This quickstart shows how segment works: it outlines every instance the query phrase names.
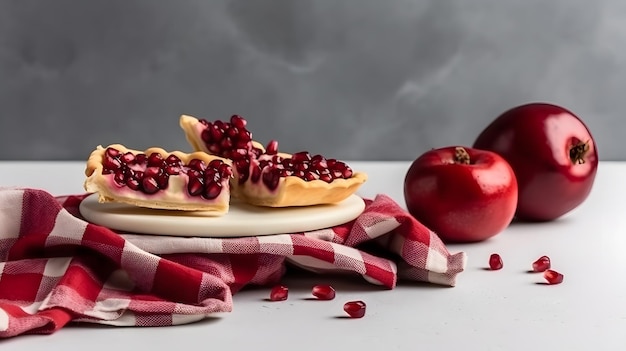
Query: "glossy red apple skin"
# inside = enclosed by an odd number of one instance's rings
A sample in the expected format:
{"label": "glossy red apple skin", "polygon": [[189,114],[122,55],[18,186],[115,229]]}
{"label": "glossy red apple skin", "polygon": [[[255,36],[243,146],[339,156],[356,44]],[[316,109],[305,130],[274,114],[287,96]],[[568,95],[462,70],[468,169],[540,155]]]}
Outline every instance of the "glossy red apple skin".
{"label": "glossy red apple skin", "polygon": [[[520,221],[549,221],[560,217],[577,207],[588,197],[595,179],[598,163],[598,155],[595,142],[587,126],[572,112],[558,105],[535,102],[518,106],[506,111],[498,117],[480,133],[472,147],[494,151],[507,160],[515,172],[519,189],[519,197],[516,216]],[[573,161],[569,153],[575,144],[586,143],[588,149],[581,158],[581,162]]]}
{"label": "glossy red apple skin", "polygon": [[517,183],[512,169],[503,158],[492,152],[465,147],[471,164],[463,164],[455,162],[456,145],[428,151],[413,161],[406,174],[404,184],[404,194],[407,210],[418,220],[432,230],[445,242],[476,242],[485,240],[503,231],[510,223],[514,215],[517,201]]}

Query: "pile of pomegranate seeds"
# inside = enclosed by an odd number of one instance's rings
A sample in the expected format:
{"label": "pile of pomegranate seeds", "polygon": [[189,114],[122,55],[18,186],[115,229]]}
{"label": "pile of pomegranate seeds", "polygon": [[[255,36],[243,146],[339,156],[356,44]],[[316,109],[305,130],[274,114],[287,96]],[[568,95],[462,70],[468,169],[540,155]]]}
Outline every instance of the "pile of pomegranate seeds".
{"label": "pile of pomegranate seeds", "polygon": [[202,140],[206,143],[208,149],[211,153],[225,157],[234,150],[239,149],[251,149],[252,133],[245,128],[247,122],[241,116],[233,115],[230,120],[230,123],[219,120],[212,122],[202,119],[200,121],[206,128],[202,131],[201,136]]}
{"label": "pile of pomegranate seeds", "polygon": [[352,318],[362,318],[365,314],[366,308],[366,304],[362,301],[349,301],[344,304],[343,308],[346,313]]}
{"label": "pile of pomegranate seeds", "polygon": [[313,287],[312,291],[312,295],[314,295],[317,299],[322,300],[331,300],[335,298],[336,294],[335,290],[332,286],[328,285],[317,285]]}
{"label": "pile of pomegranate seeds", "polygon": [[222,157],[231,159],[239,175],[239,183],[243,183],[248,179],[249,173],[250,160],[259,156],[263,151],[252,144],[252,133],[246,129],[247,121],[242,117],[238,115],[232,115],[229,123],[219,120],[212,122],[202,119],[198,120],[206,127],[201,133],[201,138],[205,144],[209,152]]}
{"label": "pile of pomegranate seeds", "polygon": [[147,194],[152,194],[168,188],[170,176],[186,173],[189,179],[187,191],[190,196],[201,196],[207,199],[214,199],[222,192],[222,180],[232,176],[232,169],[229,165],[218,159],[213,160],[207,165],[204,161],[197,159],[192,159],[188,164],[184,164],[178,157],[172,154],[165,158],[159,153],[154,153],[147,155],[142,153],[134,154],[130,152],[123,153],[116,149],[110,147],[105,150],[103,161],[103,174],[114,174],[113,179],[118,186],[124,187]]}
{"label": "pile of pomegranate seeds", "polygon": [[271,289],[269,299],[272,301],[283,301],[287,299],[288,297],[288,288],[282,285],[277,285]]}
{"label": "pile of pomegranate seeds", "polygon": [[551,262],[549,257],[544,255],[545,256],[542,256],[532,263],[532,270],[535,272],[543,272],[551,268]]}
{"label": "pile of pomegranate seeds", "polygon": [[500,255],[496,253],[493,254],[492,253],[489,259],[489,266],[491,270],[499,270],[503,268],[503,263],[502,259]]}
{"label": "pile of pomegranate seeds", "polygon": [[544,273],[543,275],[546,281],[547,281],[549,285],[553,285],[562,283],[564,278],[562,274],[556,271],[549,269],[547,269]]}

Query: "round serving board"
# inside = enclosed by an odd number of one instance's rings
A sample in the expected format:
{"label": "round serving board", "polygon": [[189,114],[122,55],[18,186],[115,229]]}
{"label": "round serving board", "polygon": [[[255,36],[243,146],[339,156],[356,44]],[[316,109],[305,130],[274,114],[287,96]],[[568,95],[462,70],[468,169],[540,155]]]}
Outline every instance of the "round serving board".
{"label": "round serving board", "polygon": [[163,210],[145,208],[119,203],[99,203],[97,194],[91,194],[82,201],[79,207],[80,212],[87,221],[116,230],[141,234],[206,237],[242,237],[288,233],[294,233],[327,228],[348,222],[359,216],[365,208],[364,200],[355,194],[341,202],[334,204],[301,207],[271,208],[252,206],[235,200],[231,201],[229,212],[222,216],[214,217],[198,212]]}

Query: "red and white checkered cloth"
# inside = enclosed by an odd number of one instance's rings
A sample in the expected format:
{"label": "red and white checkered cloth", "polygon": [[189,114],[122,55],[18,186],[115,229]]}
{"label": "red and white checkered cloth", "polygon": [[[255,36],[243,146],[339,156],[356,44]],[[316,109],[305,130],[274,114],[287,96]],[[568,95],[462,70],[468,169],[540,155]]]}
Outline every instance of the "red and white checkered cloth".
{"label": "red and white checkered cloth", "polygon": [[72,321],[124,326],[162,326],[188,323],[200,320],[215,312],[229,312],[232,307],[232,295],[246,285],[265,285],[279,283],[287,263],[322,273],[332,271],[353,272],[361,275],[368,281],[392,289],[399,278],[453,286],[457,275],[465,269],[466,253],[450,254],[438,236],[410,216],[388,196],[379,195],[373,200],[366,199],[366,209],[356,220],[333,228],[301,233],[239,238],[194,238],[125,234],[83,221],[77,207],[87,194],[55,197],[40,189],[0,188],[0,339],[28,333],[50,334]]}

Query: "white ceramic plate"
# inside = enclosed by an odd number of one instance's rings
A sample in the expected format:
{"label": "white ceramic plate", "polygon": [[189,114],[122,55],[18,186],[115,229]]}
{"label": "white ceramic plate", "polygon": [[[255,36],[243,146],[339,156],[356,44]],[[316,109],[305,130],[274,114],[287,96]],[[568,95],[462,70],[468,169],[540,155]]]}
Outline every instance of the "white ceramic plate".
{"label": "white ceramic plate", "polygon": [[253,206],[232,200],[228,214],[218,217],[208,217],[199,212],[157,210],[116,203],[99,203],[96,193],[85,198],[81,203],[79,209],[83,217],[89,222],[117,230],[142,234],[207,237],[238,237],[300,232],[326,228],[345,223],[354,219],[361,214],[365,206],[363,199],[354,194],[342,202],[336,204],[283,208],[268,208]]}

